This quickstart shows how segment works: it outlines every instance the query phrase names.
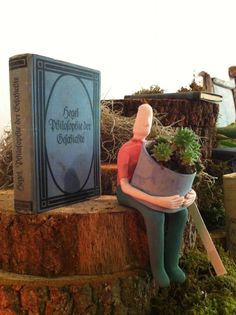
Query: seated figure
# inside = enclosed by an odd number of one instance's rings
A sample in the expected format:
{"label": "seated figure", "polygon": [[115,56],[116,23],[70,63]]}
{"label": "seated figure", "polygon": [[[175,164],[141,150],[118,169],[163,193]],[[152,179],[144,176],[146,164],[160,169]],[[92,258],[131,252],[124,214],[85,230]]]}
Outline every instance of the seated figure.
{"label": "seated figure", "polygon": [[[148,104],[143,104],[139,107],[133,129],[133,137],[120,148],[117,160],[118,169],[117,184],[117,198],[119,203],[126,206],[131,207],[139,211],[142,215],[145,222],[148,240],[151,270],[154,278],[160,287],[168,287],[171,281],[181,283],[185,281],[185,274],[179,266],[179,253],[181,245],[188,214],[187,209],[194,201],[196,197],[196,193],[193,189],[185,196],[176,195],[165,197],[150,195],[134,187],[130,184],[138,160],[142,145],[145,141],[150,132],[152,124],[153,112],[152,107]],[[166,213],[154,210],[143,204],[139,200],[145,201],[164,208],[171,209],[174,213]],[[166,216],[168,216],[168,228],[165,234],[165,224]],[[173,211],[182,206],[185,207],[180,211]]]}

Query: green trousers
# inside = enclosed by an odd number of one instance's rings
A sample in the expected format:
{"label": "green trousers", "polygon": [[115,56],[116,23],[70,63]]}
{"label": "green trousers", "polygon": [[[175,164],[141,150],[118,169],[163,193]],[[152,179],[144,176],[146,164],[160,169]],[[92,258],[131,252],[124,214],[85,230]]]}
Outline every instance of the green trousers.
{"label": "green trousers", "polygon": [[[150,260],[150,263],[153,276],[160,287],[167,287],[170,285],[170,281],[174,282],[183,283],[185,280],[185,274],[179,266],[179,256],[183,235],[187,220],[187,210],[186,208],[180,211],[173,213],[165,213],[154,210],[142,204],[135,199],[122,192],[121,187],[117,187],[117,199],[120,204],[137,209],[142,215],[145,222],[148,240]],[[166,218],[168,223],[166,230],[165,228],[165,222]]]}

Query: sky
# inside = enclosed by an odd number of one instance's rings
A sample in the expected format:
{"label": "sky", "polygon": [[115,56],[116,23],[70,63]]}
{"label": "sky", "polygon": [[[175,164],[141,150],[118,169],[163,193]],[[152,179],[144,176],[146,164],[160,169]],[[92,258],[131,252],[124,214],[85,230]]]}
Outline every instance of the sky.
{"label": "sky", "polygon": [[0,61],[0,131],[10,126],[10,106],[8,58],[14,55],[24,53],[33,53],[95,69],[101,71],[101,99],[118,99],[143,88],[148,88],[152,85],[158,85],[167,92],[175,92],[182,86],[189,86],[194,76],[203,70],[207,72],[213,77],[228,80],[228,68],[236,64],[236,49],[235,24],[236,0],[231,0],[132,0],[39,0],[9,0],[0,2],[0,26],[1,38]]}

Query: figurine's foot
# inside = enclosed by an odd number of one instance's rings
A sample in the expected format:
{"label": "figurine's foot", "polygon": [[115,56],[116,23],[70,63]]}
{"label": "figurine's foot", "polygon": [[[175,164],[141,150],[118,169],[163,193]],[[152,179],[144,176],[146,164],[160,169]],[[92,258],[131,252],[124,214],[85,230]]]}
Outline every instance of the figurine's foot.
{"label": "figurine's foot", "polygon": [[173,282],[181,283],[185,282],[186,278],[186,276],[182,269],[178,266],[174,267],[168,268],[166,268],[167,272],[168,275],[170,280]]}
{"label": "figurine's foot", "polygon": [[156,275],[154,275],[154,277],[158,286],[163,288],[166,287],[170,286],[170,280],[167,274],[163,269],[162,271],[158,271]]}

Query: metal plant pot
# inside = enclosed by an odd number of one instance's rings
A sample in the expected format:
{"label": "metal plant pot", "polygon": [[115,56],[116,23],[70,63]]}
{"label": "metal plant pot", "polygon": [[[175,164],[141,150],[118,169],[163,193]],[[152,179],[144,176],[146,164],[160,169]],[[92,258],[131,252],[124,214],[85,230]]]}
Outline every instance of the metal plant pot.
{"label": "metal plant pot", "polygon": [[[151,195],[160,196],[169,196],[178,194],[184,196],[191,190],[194,178],[195,178],[196,172],[192,174],[186,174],[178,173],[167,168],[162,166],[152,158],[146,149],[146,142],[142,146],[141,151],[138,162],[131,181],[131,184],[135,187]],[[144,204],[153,209],[164,212],[171,212],[171,213],[179,211],[183,209],[183,207],[174,210],[170,210],[159,206],[155,206],[147,202],[144,202],[140,200],[140,202]]]}

